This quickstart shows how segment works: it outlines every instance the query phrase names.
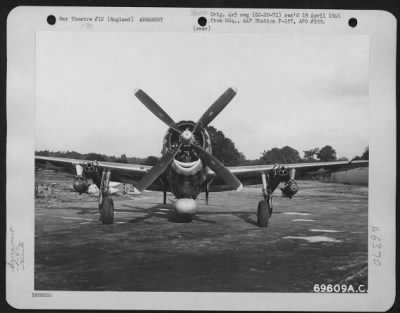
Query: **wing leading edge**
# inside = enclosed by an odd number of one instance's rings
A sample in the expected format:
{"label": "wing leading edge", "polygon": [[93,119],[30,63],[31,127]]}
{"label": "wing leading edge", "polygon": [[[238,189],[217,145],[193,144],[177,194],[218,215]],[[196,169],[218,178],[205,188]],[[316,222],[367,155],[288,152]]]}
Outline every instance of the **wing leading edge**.
{"label": "wing leading edge", "polygon": [[[368,166],[368,161],[364,160],[360,160],[358,161],[345,161],[323,162],[302,163],[288,164],[262,165],[246,166],[228,167],[229,170],[241,181],[243,185],[254,185],[261,184],[261,174],[269,172],[278,166],[296,170],[296,178],[301,178],[307,175],[328,173],[333,172]],[[209,170],[208,177],[215,180],[212,184],[213,191],[226,190],[230,189],[217,177],[215,177],[215,173]]]}
{"label": "wing leading edge", "polygon": [[[50,169],[74,175],[77,175],[76,166],[79,165],[85,168],[89,163],[94,164],[98,168],[101,173],[104,170],[111,170],[111,181],[136,185],[140,180],[152,167],[150,166],[135,164],[130,164],[110,162],[95,161],[65,158],[53,157],[35,156],[35,168]],[[157,180],[147,189],[151,190],[163,190],[162,184]]]}

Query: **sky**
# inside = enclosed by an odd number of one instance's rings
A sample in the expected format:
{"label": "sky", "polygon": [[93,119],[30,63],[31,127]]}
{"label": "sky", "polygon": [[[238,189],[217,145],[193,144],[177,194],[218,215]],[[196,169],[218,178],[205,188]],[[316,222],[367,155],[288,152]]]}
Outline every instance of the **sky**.
{"label": "sky", "polygon": [[336,151],[338,156],[351,158],[362,153],[368,145],[368,84],[369,44],[367,36],[338,36],[304,35],[297,33],[281,35],[277,34],[160,33],[126,32],[38,32],[36,40],[36,94],[35,149],[58,151],[74,150],[81,153],[95,152],[109,155],[145,157],[149,155],[160,155],[162,142],[167,126],[151,113],[134,95],[134,89],[140,88],[150,95],[176,122],[182,120],[197,120],[228,87],[236,87],[237,95],[211,124],[232,139],[239,151],[249,159],[259,158],[264,150],[288,145],[299,151],[302,157],[304,150],[331,145]]}

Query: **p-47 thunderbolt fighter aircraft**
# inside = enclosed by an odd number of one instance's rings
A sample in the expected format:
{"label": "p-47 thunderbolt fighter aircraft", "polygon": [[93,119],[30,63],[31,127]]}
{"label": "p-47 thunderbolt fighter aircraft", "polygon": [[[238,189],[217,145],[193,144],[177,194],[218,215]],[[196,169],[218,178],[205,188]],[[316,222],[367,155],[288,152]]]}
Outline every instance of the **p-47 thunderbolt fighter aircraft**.
{"label": "p-47 thunderbolt fighter aircraft", "polygon": [[226,167],[212,155],[211,140],[206,130],[206,126],[220,113],[236,94],[236,90],[228,88],[209,108],[196,123],[192,121],[181,121],[177,123],[151,98],[143,91],[139,89],[135,91],[135,96],[156,116],[169,127],[163,140],[162,157],[155,166],[151,166],[92,161],[40,156],[35,156],[35,166],[41,168],[51,168],[75,174],[73,186],[78,193],[87,192],[90,178],[99,188],[99,202],[100,218],[103,224],[112,224],[114,220],[114,203],[110,196],[110,179],[117,182],[132,184],[140,191],[147,190],[163,191],[164,195],[164,204],[166,204],[166,192],[172,192],[175,196],[174,213],[177,220],[190,221],[197,211],[196,198],[201,192],[205,192],[207,204],[209,192],[213,192],[229,190],[241,190],[243,185],[252,185],[261,184],[263,198],[258,202],[257,215],[257,224],[261,227],[266,227],[272,212],[272,194],[277,187],[282,184],[281,190],[283,196],[290,198],[297,193],[298,187],[295,179],[296,175],[321,171],[329,172],[367,166],[369,161],[351,161],[323,162],[275,165],[265,165],[230,167]]}

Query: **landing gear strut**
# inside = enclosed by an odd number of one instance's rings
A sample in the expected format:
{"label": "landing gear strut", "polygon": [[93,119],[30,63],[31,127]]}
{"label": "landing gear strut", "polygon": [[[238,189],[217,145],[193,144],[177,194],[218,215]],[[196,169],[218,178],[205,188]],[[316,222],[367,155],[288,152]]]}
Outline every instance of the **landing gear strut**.
{"label": "landing gear strut", "polygon": [[102,174],[99,196],[99,202],[100,220],[101,220],[103,224],[113,224],[114,220],[114,206],[113,199],[110,198],[108,194],[111,171],[109,170],[105,171],[105,169]]}

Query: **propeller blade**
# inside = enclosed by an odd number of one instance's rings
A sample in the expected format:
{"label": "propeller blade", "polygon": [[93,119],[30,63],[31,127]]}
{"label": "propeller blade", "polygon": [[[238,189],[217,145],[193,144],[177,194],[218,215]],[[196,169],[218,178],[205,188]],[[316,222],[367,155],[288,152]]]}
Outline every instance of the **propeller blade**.
{"label": "propeller blade", "polygon": [[210,168],[227,184],[231,186],[234,190],[240,191],[243,186],[239,179],[234,175],[215,157],[204,150],[200,147],[192,144],[193,147],[199,155],[202,161]]}
{"label": "propeller blade", "polygon": [[232,88],[228,88],[209,108],[201,117],[197,123],[193,131],[193,134],[197,127],[199,126],[203,128],[207,126],[226,106],[233,98],[236,94],[236,90]]}
{"label": "propeller blade", "polygon": [[141,192],[150,186],[168,167],[173,160],[177,153],[181,147],[181,144],[179,147],[172,151],[170,151],[163,155],[163,156],[150,170],[139,182],[135,187]]}
{"label": "propeller blade", "polygon": [[178,129],[174,127],[175,123],[171,117],[156,103],[153,99],[142,90],[140,89],[136,89],[134,94],[148,109],[162,121],[170,127],[179,133],[181,133],[182,132]]}

